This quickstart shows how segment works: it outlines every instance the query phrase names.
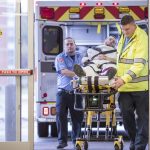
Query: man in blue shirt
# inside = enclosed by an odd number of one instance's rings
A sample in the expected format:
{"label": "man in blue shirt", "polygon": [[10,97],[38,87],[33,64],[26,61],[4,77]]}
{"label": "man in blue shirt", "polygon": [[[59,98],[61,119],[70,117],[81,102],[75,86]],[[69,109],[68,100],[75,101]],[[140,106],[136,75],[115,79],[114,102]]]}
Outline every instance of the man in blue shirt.
{"label": "man in blue shirt", "polygon": [[[72,124],[72,139],[74,145],[76,141],[76,138],[80,136],[81,129],[81,125],[83,118],[83,113],[82,111],[78,111],[74,109],[74,105],[75,97],[73,91],[73,87],[71,83],[71,81],[76,74],[73,71],[74,65],[77,64],[81,65],[81,60],[82,58],[80,54],[76,52],[76,48],[75,41],[71,38],[69,37],[64,40],[64,44],[65,48],[64,52],[63,52],[56,56],[55,63],[56,70],[57,74],[57,85],[58,91],[56,97],[56,119],[58,135],[58,140],[59,144],[57,147],[58,150],[67,146],[68,126],[67,127],[68,122],[67,121],[68,110],[69,108]],[[76,97],[79,99],[82,97],[80,96]]]}

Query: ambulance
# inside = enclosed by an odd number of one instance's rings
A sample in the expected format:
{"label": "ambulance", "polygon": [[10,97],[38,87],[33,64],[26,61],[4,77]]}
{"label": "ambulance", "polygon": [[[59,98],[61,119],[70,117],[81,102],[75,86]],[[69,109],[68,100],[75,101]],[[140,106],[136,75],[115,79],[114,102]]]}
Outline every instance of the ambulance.
{"label": "ambulance", "polygon": [[[56,109],[55,105],[56,99],[56,73],[55,69],[54,62],[56,55],[63,51],[63,42],[64,38],[69,37],[74,38],[77,46],[77,50],[84,56],[88,48],[98,45],[102,44],[107,37],[111,35],[115,37],[118,41],[120,32],[119,23],[120,19],[123,15],[128,14],[132,15],[139,25],[143,29],[147,30],[148,10],[148,0],[100,0],[102,1],[94,0],[48,0],[42,1],[36,1],[35,8],[35,70],[36,74],[35,79],[35,93],[37,121],[37,130],[39,137],[48,137],[50,132],[52,137],[57,136],[56,119]],[[118,114],[115,116],[120,116],[118,111]]]}

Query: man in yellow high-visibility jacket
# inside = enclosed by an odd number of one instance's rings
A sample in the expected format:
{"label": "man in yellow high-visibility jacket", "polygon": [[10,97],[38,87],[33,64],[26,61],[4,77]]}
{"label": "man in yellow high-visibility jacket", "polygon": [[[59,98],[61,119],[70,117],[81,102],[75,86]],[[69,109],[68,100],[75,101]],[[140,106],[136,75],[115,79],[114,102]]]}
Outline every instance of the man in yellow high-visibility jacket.
{"label": "man in yellow high-visibility jacket", "polygon": [[118,100],[122,115],[123,119],[124,127],[128,134],[131,142],[130,145],[130,150],[145,150],[146,146],[148,142],[148,119],[149,110],[148,81],[148,37],[145,31],[140,28],[136,25],[134,20],[132,16],[128,15],[125,15],[121,20],[121,24],[122,34],[120,40],[118,44],[117,52],[117,72],[116,76],[115,81],[112,86],[116,89],[118,89],[119,95],[119,96]]}

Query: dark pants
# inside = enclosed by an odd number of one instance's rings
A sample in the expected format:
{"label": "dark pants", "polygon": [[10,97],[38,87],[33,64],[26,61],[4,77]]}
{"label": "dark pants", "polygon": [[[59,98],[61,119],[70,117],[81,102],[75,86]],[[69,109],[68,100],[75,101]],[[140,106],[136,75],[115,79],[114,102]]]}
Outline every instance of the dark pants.
{"label": "dark pants", "polygon": [[[67,143],[68,131],[68,122],[67,118],[68,114],[68,110],[69,108],[72,124],[72,140],[74,144],[76,140],[76,138],[80,137],[81,130],[81,126],[83,119],[83,113],[82,111],[78,111],[74,109],[74,104],[75,96],[74,94],[70,94],[63,91],[59,91],[57,94],[56,105],[56,119],[58,135],[58,142],[61,143]],[[81,98],[79,95],[78,99]]]}
{"label": "dark pants", "polygon": [[145,150],[146,146],[148,142],[148,132],[149,134],[148,128],[149,110],[149,96],[148,91],[141,91],[137,92],[121,92],[118,100],[121,111],[122,114],[124,127],[132,143],[134,143],[135,150]]}

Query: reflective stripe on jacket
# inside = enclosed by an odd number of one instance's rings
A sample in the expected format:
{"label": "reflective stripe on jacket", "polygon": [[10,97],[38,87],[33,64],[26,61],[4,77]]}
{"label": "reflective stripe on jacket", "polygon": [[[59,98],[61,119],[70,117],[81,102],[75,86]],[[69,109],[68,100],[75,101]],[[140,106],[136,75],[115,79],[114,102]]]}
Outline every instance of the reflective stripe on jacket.
{"label": "reflective stripe on jacket", "polygon": [[129,41],[125,48],[122,51],[122,48],[124,44],[125,39],[124,35],[122,35],[118,45],[117,52],[117,76],[121,77],[124,81],[126,83],[117,90],[122,92],[129,91],[141,91],[148,90],[148,37],[145,31],[140,28],[139,29],[138,25],[134,33],[134,34]]}

